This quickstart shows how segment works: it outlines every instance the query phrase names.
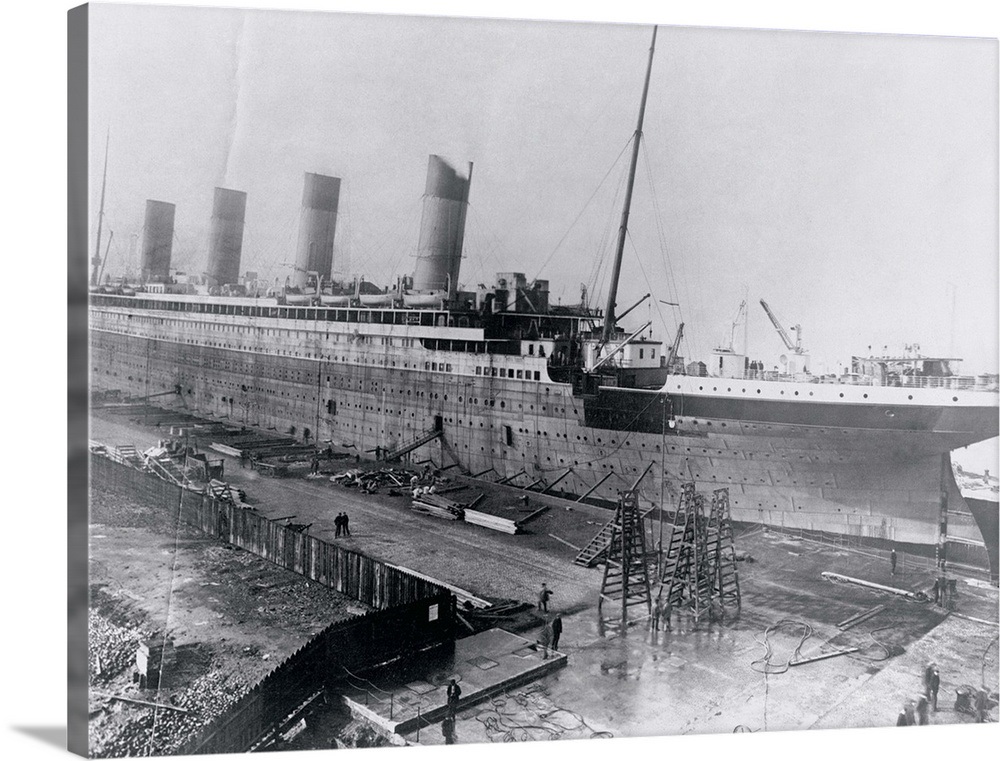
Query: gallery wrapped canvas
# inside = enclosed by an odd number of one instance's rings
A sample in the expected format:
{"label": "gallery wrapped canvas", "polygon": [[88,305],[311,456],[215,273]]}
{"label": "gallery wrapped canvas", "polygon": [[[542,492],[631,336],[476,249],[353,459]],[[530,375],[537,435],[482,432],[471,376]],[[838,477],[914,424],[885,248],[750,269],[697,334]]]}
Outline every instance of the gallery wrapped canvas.
{"label": "gallery wrapped canvas", "polygon": [[997,40],[589,23],[97,4],[70,11],[70,394],[78,403],[71,424],[69,748],[97,758],[992,722],[997,718],[998,523],[997,194]]}

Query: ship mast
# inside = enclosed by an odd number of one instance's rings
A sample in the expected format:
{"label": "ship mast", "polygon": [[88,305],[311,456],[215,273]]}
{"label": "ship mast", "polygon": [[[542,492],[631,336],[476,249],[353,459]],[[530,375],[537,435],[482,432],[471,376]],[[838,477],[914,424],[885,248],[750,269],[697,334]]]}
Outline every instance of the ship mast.
{"label": "ship mast", "polygon": [[101,245],[102,225],[104,213],[106,182],[110,129],[108,128],[106,139],[106,145],[103,175],[100,207],[98,219],[97,237],[96,241],[95,252],[92,262],[93,266],[90,283],[93,287],[99,285],[99,267],[101,263],[100,250]]}
{"label": "ship mast", "polygon": [[655,46],[657,27],[654,26],[637,125],[633,139],[633,147],[629,173],[612,275],[605,315],[601,344],[605,345],[609,342],[616,323],[615,311],[617,292],[626,237],[632,195],[642,132],[643,123]]}

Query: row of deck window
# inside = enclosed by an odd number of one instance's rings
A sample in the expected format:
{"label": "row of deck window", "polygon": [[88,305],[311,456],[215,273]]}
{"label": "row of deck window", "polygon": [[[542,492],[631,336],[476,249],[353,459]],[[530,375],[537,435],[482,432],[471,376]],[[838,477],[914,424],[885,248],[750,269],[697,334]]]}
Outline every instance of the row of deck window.
{"label": "row of deck window", "polygon": [[495,377],[540,381],[540,371],[534,371],[509,368],[503,368],[476,366],[475,371],[476,376]]}

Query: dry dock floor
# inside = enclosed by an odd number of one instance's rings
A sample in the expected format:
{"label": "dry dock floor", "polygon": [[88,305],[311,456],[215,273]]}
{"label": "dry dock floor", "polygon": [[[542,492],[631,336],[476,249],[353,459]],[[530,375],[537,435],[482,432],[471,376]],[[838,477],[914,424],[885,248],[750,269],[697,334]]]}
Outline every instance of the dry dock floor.
{"label": "dry dock floor", "polygon": [[[321,479],[268,479],[226,458],[226,479],[244,489],[260,514],[271,517],[295,515],[295,523],[313,523],[309,532],[430,576],[483,597],[519,599],[533,603],[542,581],[554,590],[551,609],[562,612],[565,626],[559,649],[567,655],[567,666],[459,712],[455,726],[438,724],[420,729],[420,744],[609,736],[625,736],[895,725],[901,707],[921,691],[921,676],[927,661],[936,661],[942,674],[938,711],[931,714],[930,724],[972,722],[972,718],[953,710],[957,688],[967,685],[997,690],[997,663],[998,603],[997,590],[973,576],[958,576],[958,598],[951,614],[941,607],[823,579],[824,570],[911,590],[929,590],[934,578],[926,562],[902,556],[894,577],[884,553],[846,549],[756,529],[736,535],[737,549],[751,552],[755,562],[739,564],[743,615],[727,626],[695,624],[683,615],[674,615],[672,631],[655,633],[639,624],[622,636],[602,635],[595,610],[602,569],[573,566],[574,551],[566,542],[581,547],[611,515],[599,508],[549,499],[552,508],[528,525],[529,534],[512,536],[468,524],[441,520],[410,511],[407,498],[362,494]],[[151,446],[163,432],[95,409],[90,437],[105,444]],[[860,647],[859,652],[786,668],[799,642],[802,658],[848,647]],[[880,604],[886,607],[875,616],[843,633],[835,624]],[[352,537],[335,540],[333,518],[340,510],[350,514]],[[294,747],[310,747],[308,730],[298,737]],[[766,628],[786,621],[765,640]],[[328,467],[335,471],[349,466],[335,462]],[[512,505],[521,492],[509,490]]]}

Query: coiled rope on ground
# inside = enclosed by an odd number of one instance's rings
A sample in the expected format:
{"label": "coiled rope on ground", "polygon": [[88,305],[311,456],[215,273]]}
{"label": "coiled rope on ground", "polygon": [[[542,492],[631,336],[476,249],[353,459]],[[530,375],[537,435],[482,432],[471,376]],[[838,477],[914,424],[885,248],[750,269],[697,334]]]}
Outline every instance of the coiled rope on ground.
{"label": "coiled rope on ground", "polygon": [[[492,742],[518,742],[542,739],[553,740],[560,739],[565,733],[584,732],[586,739],[611,738],[613,733],[592,728],[581,715],[571,710],[557,705],[546,697],[537,695],[538,689],[512,695],[506,692],[490,701],[489,707],[482,708],[475,714],[475,719],[481,722]],[[563,714],[576,722],[572,726],[552,719],[557,714]],[[520,719],[523,713],[536,716],[543,723],[526,723]],[[513,700],[523,711],[510,711],[508,705]]]}

